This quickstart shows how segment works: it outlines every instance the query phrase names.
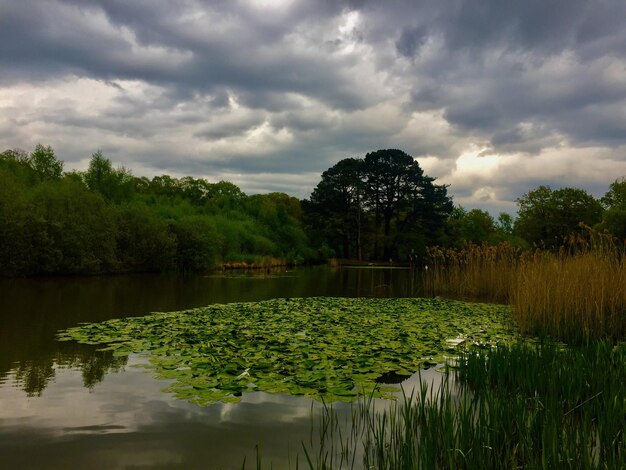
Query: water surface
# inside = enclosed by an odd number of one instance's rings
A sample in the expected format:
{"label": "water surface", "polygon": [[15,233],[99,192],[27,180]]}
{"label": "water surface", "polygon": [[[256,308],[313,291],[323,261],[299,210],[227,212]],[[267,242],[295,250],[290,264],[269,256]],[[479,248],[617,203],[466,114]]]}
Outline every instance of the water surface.
{"label": "water surface", "polygon": [[[234,272],[182,277],[155,275],[138,275],[99,277],[21,279],[0,281],[0,468],[240,468],[244,457],[252,469],[258,443],[264,461],[273,463],[275,469],[295,466],[295,455],[299,453],[302,465],[301,441],[310,441],[311,419],[319,414],[320,405],[307,398],[257,392],[245,395],[240,403],[214,405],[204,408],[175,399],[161,391],[169,382],[156,380],[138,365],[146,361],[143,357],[116,358],[109,352],[98,352],[95,347],[54,340],[56,332],[79,323],[146,314],[157,311],[172,311],[218,303],[264,300],[279,297],[334,296],[382,296],[401,297],[419,294],[421,283],[412,271],[399,269],[360,269],[315,267],[257,272]],[[347,416],[350,405],[340,404],[335,408]]]}

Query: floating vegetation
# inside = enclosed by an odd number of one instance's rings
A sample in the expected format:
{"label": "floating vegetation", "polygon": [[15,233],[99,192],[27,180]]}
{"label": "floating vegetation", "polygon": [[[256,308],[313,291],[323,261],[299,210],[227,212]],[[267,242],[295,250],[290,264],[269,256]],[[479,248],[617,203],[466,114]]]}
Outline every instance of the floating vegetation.
{"label": "floating vegetation", "polygon": [[165,313],[86,324],[60,332],[59,339],[99,345],[117,355],[150,352],[150,367],[154,369],[158,378],[175,380],[168,390],[178,397],[201,405],[239,400],[243,392],[258,391],[310,396],[317,399],[351,401],[363,393],[384,396],[398,389],[378,386],[377,381],[386,374],[405,375],[444,362],[445,356],[455,352],[454,343],[447,340],[460,338],[469,343],[494,343],[511,338],[515,333],[508,307],[438,299],[319,298],[277,299],[263,302],[222,304],[180,312]]}

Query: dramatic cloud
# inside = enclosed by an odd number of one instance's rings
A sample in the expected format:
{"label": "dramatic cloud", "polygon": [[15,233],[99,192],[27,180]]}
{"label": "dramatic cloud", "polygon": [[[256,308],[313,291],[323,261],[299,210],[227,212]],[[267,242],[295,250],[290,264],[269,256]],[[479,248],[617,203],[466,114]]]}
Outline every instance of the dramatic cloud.
{"label": "dramatic cloud", "polygon": [[462,0],[377,2],[371,1],[241,0],[237,1],[95,0],[0,0],[0,148],[32,149],[37,142],[51,144],[69,168],[85,169],[91,153],[100,148],[116,163],[148,176],[165,173],[231,180],[248,192],[283,191],[306,198],[319,179],[320,173],[338,160],[381,148],[400,148],[416,157],[428,173],[448,184],[457,202],[470,207],[513,211],[515,198],[540,184],[579,186],[600,196],[614,179],[626,174],[626,3],[620,0],[587,1],[571,0],[508,2],[488,0],[477,3]]}

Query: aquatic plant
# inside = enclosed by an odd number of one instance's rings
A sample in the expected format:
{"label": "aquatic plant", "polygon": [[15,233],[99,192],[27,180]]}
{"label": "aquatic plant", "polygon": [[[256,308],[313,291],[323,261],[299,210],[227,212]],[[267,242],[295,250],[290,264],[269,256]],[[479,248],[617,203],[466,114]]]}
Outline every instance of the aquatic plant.
{"label": "aquatic plant", "polygon": [[538,256],[519,270],[517,281],[511,293],[511,303],[516,319],[522,331],[528,334],[552,336],[570,342],[583,342],[600,338],[611,338],[615,340],[623,340],[626,336],[626,259],[616,251],[610,252],[591,251],[570,255],[562,254],[546,256]]}
{"label": "aquatic plant", "polygon": [[99,345],[120,355],[150,352],[149,366],[155,370],[157,377],[175,381],[169,389],[177,397],[203,405],[221,401],[238,401],[244,392],[259,391],[302,395],[329,400],[354,400],[360,392],[383,397],[390,389],[378,386],[377,379],[389,372],[408,376],[420,368],[433,366],[445,360],[445,354],[455,353],[455,345],[446,341],[459,338],[467,342],[492,343],[510,338],[515,334],[508,307],[437,299],[320,298],[278,299],[263,302],[222,304],[181,312],[165,313],[82,325],[59,333],[59,339]]}
{"label": "aquatic plant", "polygon": [[483,245],[477,245],[469,243],[461,249],[434,247],[428,248],[425,263],[427,267],[424,273],[424,291],[433,295],[441,295],[507,303],[510,297],[510,293],[517,278],[518,263],[528,254],[508,243],[501,243],[495,246]]}
{"label": "aquatic plant", "polygon": [[610,236],[590,230],[587,238],[579,236],[571,238],[567,247],[555,252],[537,250],[533,252],[523,252],[509,245],[487,246],[468,245],[462,250],[433,248],[429,250],[429,269],[424,272],[424,290],[431,295],[444,295],[462,298],[470,298],[508,303],[521,332],[528,335],[548,336],[568,342],[583,342],[595,339],[610,338],[614,340],[626,339],[626,260],[622,246],[615,244]]}
{"label": "aquatic plant", "polygon": [[302,460],[310,469],[351,468],[400,469],[466,468],[626,468],[626,347],[615,347],[609,342],[600,342],[571,349],[554,343],[525,343],[500,345],[495,348],[470,348],[463,351],[458,362],[458,368],[446,376],[441,387],[431,388],[424,381],[419,389],[404,395],[403,399],[380,412],[371,396],[354,406],[348,422],[341,421],[331,406],[327,406],[315,427],[319,439],[303,444]]}

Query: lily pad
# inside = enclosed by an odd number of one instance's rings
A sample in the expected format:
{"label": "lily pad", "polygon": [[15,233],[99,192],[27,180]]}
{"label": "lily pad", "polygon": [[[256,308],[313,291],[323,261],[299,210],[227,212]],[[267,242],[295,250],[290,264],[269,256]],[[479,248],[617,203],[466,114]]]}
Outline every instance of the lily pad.
{"label": "lily pad", "polygon": [[238,401],[244,392],[260,391],[310,396],[317,399],[350,401],[362,394],[390,396],[377,385],[377,378],[392,373],[403,375],[434,364],[433,359],[450,349],[449,339],[462,337],[466,343],[484,344],[513,337],[516,333],[508,306],[472,303],[441,299],[320,298],[278,299],[263,302],[214,305],[181,312],[159,313],[78,326],[59,333],[58,339],[99,345],[120,355],[150,352],[150,366],[159,378],[173,379],[174,383],[167,389],[179,398],[203,405],[214,403]]}

